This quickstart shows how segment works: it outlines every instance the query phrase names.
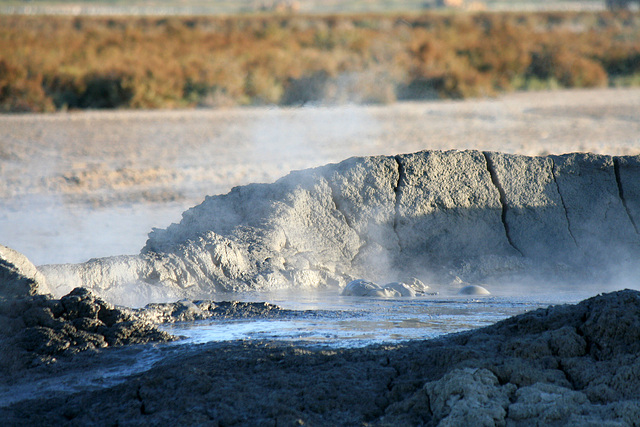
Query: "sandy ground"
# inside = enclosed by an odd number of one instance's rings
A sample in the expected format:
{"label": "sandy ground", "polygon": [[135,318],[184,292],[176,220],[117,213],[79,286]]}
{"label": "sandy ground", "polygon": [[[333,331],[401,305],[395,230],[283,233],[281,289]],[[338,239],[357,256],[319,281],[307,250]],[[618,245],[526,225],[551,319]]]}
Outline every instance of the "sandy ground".
{"label": "sandy ground", "polygon": [[350,106],[289,109],[271,108],[244,108],[220,110],[144,111],[104,111],[0,116],[0,242],[26,254],[36,264],[84,261],[93,257],[139,252],[151,227],[163,227],[180,220],[180,213],[209,195],[225,193],[234,186],[255,182],[271,182],[293,170],[317,166],[354,156],[404,153],[428,149],[476,149],[535,155],[584,151],[615,155],[640,154],[640,89],[605,89],[511,94],[493,99],[404,103],[381,106]]}

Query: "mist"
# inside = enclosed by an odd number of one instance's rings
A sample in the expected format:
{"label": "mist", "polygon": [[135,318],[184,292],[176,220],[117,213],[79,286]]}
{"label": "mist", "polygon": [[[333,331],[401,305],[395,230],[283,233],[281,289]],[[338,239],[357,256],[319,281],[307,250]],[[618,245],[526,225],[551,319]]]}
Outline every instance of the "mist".
{"label": "mist", "polygon": [[[532,155],[584,151],[613,155],[637,154],[635,139],[640,132],[640,121],[628,120],[629,113],[637,112],[637,90],[622,90],[516,94],[488,100],[421,102],[403,102],[387,105],[316,105],[299,108],[255,108],[187,111],[80,113],[40,116],[3,116],[0,121],[3,149],[2,173],[19,173],[4,179],[0,231],[4,244],[26,254],[36,265],[83,262],[92,258],[140,253],[152,229],[163,229],[182,220],[182,213],[208,197],[226,193],[235,187],[252,183],[272,183],[293,171],[335,163],[354,156],[394,155],[427,149],[475,149]],[[436,256],[423,260],[440,267],[418,270],[420,260],[409,266],[393,247],[400,241],[392,231],[394,218],[388,211],[385,218],[358,225],[353,277],[387,283],[416,277],[433,287],[455,285],[456,277],[465,283],[484,283],[482,269],[462,265],[439,263]],[[503,271],[507,282],[511,270],[523,267],[516,257],[483,263]],[[542,277],[544,283],[561,282],[567,277],[560,262],[556,277]],[[612,269],[624,286],[634,286],[633,280]],[[544,128],[531,119],[553,109],[557,113],[544,115]],[[269,278],[280,288],[287,287],[288,277]],[[599,108],[599,116],[583,106],[588,103]],[[41,155],[27,155],[27,149]],[[506,216],[519,213],[514,208]]]}

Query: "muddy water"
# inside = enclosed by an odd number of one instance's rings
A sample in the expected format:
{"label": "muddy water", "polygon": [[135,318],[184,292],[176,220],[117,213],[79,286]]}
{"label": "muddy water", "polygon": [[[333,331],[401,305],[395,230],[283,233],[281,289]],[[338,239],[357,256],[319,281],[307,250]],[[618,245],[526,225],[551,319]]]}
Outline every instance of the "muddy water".
{"label": "muddy water", "polygon": [[322,292],[309,295],[269,295],[237,296],[241,299],[256,301],[264,300],[295,311],[291,316],[280,319],[233,319],[197,322],[186,324],[175,324],[163,327],[167,332],[187,337],[177,345],[209,342],[253,339],[286,341],[291,343],[337,347],[361,347],[372,344],[395,343],[406,340],[435,338],[442,335],[487,326],[505,318],[554,304],[574,303],[589,296],[588,292],[562,292],[554,294],[541,294],[530,296],[510,296],[466,297],[437,295],[412,298],[385,299],[358,297],[342,297],[333,292]]}

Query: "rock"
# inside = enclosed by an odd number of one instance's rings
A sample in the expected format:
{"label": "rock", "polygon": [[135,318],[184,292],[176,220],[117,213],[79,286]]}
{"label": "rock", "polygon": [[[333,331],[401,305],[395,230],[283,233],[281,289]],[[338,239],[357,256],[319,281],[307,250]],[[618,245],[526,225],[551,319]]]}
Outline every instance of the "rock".
{"label": "rock", "polygon": [[575,153],[561,156],[552,156],[554,163],[554,172],[560,193],[566,207],[566,213],[571,233],[581,251],[589,262],[598,265],[612,262],[617,263],[631,255],[637,260],[635,252],[640,245],[640,237],[634,227],[620,195],[620,180],[616,178],[613,157],[583,153]]}
{"label": "rock", "polygon": [[209,319],[214,318],[219,319],[240,318],[244,319],[249,318],[270,318],[283,317],[296,313],[292,311],[283,309],[275,305],[264,302],[250,302],[228,301],[217,302],[210,300],[200,300],[194,301],[183,300],[173,303],[157,303],[149,304],[143,308],[134,311],[137,315],[154,323],[164,323],[185,322]]}
{"label": "rock", "polygon": [[426,293],[429,291],[430,287],[424,283],[419,279],[415,277],[408,277],[404,279],[400,281],[400,282],[405,284],[416,291],[416,293]]}
{"label": "rock", "polygon": [[504,220],[508,225],[509,238],[514,247],[525,256],[538,260],[554,259],[560,261],[575,257],[578,248],[571,234],[563,201],[554,173],[554,160],[550,157],[530,157],[492,152],[485,154],[489,165],[495,177],[496,184],[501,188],[505,203]]}
{"label": "rock", "polygon": [[0,301],[0,344],[3,350],[0,354],[0,371],[24,368],[33,364],[52,362],[55,358],[90,350],[121,345],[171,341],[177,338],[159,330],[156,326],[130,310],[117,308],[95,296],[88,289],[78,288],[59,300],[52,299],[51,295],[37,295],[18,297]]}
{"label": "rock", "polygon": [[393,282],[385,285],[382,289],[388,290],[392,290],[396,292],[403,297],[415,297],[416,293],[415,289],[404,283],[400,282]]}
{"label": "rock", "polygon": [[22,254],[5,246],[0,245],[0,298],[7,298],[27,296],[38,294],[45,294],[50,292],[45,278],[27,258]]}
{"label": "rock", "polygon": [[465,368],[454,370],[446,374],[442,379],[425,384],[424,389],[428,397],[433,417],[434,424],[445,426],[478,425],[504,425],[504,420],[510,407],[510,398],[517,389],[513,384],[500,385],[498,379],[491,371],[484,369]]}
{"label": "rock", "polygon": [[403,254],[413,268],[424,268],[427,272],[439,264],[449,265],[461,260],[474,258],[489,253],[504,256],[518,254],[507,240],[501,217],[502,208],[499,191],[493,183],[483,154],[476,151],[427,151],[398,156],[401,173],[398,189],[397,223],[396,228]]}
{"label": "rock", "polygon": [[[563,423],[580,420],[577,416],[584,411],[584,406],[589,402],[587,398],[583,393],[552,384],[538,383],[533,384],[533,385],[521,388],[515,393],[515,402],[509,406],[509,418],[518,423],[541,423],[547,425],[555,423]],[[577,425],[581,423],[574,423]]]}
{"label": "rock", "polygon": [[399,178],[399,164],[394,157],[375,157],[352,158],[327,169],[327,180],[332,189],[337,210],[343,215],[346,222],[357,234],[360,240],[358,252],[352,261],[352,274],[360,275],[366,272],[368,276],[383,278],[396,270],[397,255],[400,248],[397,234],[394,229],[396,214],[396,188]]}
{"label": "rock", "polygon": [[477,285],[467,285],[460,289],[458,293],[460,295],[465,295],[484,296],[492,294],[485,288],[481,286]]}
{"label": "rock", "polygon": [[405,284],[406,283],[396,282],[390,283],[382,287],[372,282],[367,281],[360,279],[349,282],[342,292],[342,296],[355,296],[378,297],[386,298],[409,297],[416,297],[416,290]]}

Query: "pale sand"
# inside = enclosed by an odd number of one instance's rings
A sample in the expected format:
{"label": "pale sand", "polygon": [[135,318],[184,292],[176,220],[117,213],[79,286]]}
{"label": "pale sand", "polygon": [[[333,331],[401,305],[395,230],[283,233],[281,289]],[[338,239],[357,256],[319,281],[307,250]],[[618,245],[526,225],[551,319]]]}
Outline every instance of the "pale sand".
{"label": "pale sand", "polygon": [[271,182],[291,171],[339,161],[352,156],[407,153],[427,149],[474,149],[533,155],[582,151],[614,155],[640,155],[640,89],[603,89],[509,94],[495,99],[402,103],[380,106],[349,106],[288,109],[270,108],[244,108],[221,110],[137,111],[104,111],[0,116],[0,242],[24,253],[37,264],[56,262],[78,262],[93,257],[138,252],[152,227],[164,227],[179,220],[181,212],[203,200],[204,196],[224,193],[234,186],[257,182]]}

